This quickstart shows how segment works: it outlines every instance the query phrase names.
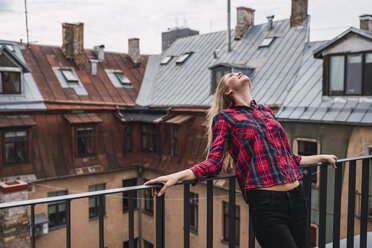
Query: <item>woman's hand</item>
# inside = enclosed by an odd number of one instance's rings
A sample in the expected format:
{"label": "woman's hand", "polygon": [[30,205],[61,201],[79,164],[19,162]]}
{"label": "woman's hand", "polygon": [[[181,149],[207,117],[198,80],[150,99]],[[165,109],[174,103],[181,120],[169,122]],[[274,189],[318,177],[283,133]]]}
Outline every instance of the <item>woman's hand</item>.
{"label": "woman's hand", "polygon": [[321,155],[322,157],[322,161],[320,162],[325,162],[330,164],[335,168],[337,168],[335,162],[336,164],[337,157],[334,155],[323,155],[325,154]]}
{"label": "woman's hand", "polygon": [[[177,173],[173,173],[165,176],[161,176],[151,180],[145,182],[144,185],[152,184],[157,183],[163,183],[164,185],[161,189],[157,195],[159,197],[163,194],[164,194],[168,187],[169,187],[177,183],[179,179],[179,175]],[[154,192],[154,187],[152,190],[152,195]],[[146,189],[146,193],[148,192]]]}

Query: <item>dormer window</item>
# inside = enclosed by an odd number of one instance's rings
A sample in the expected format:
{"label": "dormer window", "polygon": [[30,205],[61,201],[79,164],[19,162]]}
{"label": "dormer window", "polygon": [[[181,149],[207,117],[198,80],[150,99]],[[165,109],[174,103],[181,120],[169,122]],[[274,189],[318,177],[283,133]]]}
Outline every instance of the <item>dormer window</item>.
{"label": "dormer window", "polygon": [[372,84],[369,82],[372,82],[372,52],[367,52],[363,53],[349,53],[333,55],[329,56],[328,76],[325,77],[325,88],[324,93],[327,95],[372,95]]}
{"label": "dormer window", "polygon": [[61,69],[61,72],[64,77],[64,79],[65,79],[67,83],[78,83],[78,79],[72,71],[71,69]]}
{"label": "dormer window", "polygon": [[21,72],[19,71],[11,71],[4,69],[0,69],[0,93],[3,94],[21,94]]}
{"label": "dormer window", "polygon": [[223,66],[213,67],[211,74],[212,72],[211,85],[211,94],[214,94],[215,90],[221,79],[223,75],[227,74],[228,73],[232,72],[232,68],[231,67]]}
{"label": "dormer window", "polygon": [[114,72],[115,75],[121,84],[127,85],[131,85],[131,82],[130,81],[123,72]]}
{"label": "dormer window", "polygon": [[168,56],[164,58],[163,59],[160,64],[160,65],[164,65],[168,64],[173,57],[174,56]]}
{"label": "dormer window", "polygon": [[181,64],[185,62],[190,56],[192,53],[193,52],[187,52],[182,54],[177,58],[176,63],[177,64]]}
{"label": "dormer window", "polygon": [[261,48],[262,47],[266,47],[270,46],[270,45],[274,39],[276,37],[267,37],[269,38],[265,38],[262,42],[259,47]]}

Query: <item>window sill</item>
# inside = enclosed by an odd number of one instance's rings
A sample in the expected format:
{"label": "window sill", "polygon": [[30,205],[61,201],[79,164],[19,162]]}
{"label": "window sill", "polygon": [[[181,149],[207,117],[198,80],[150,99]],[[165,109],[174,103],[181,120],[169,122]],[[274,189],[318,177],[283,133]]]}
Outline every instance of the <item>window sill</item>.
{"label": "window sill", "polygon": [[64,228],[66,227],[66,224],[64,224],[60,225],[51,227],[48,227],[48,232],[51,231],[52,231]]}
{"label": "window sill", "polygon": [[[97,216],[89,218],[89,221],[92,221],[99,220],[99,216]],[[107,218],[109,216],[105,215],[104,214],[104,218]]]}

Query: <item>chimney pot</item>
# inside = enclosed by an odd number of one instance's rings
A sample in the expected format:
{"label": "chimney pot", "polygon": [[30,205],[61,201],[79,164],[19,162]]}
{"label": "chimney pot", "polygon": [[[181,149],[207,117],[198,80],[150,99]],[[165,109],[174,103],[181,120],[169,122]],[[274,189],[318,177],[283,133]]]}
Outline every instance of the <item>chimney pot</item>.
{"label": "chimney pot", "polygon": [[129,38],[128,41],[128,54],[135,66],[139,66],[140,64],[140,53],[139,42],[139,38]]}
{"label": "chimney pot", "polygon": [[272,30],[273,26],[273,21],[274,15],[270,15],[272,16],[267,16],[268,22],[267,30],[269,31]]}
{"label": "chimney pot", "polygon": [[292,0],[292,5],[290,21],[290,27],[292,27],[301,26],[302,24],[306,19],[308,15],[308,0]]}
{"label": "chimney pot", "polygon": [[359,15],[360,21],[360,29],[366,30],[372,32],[372,15],[370,14]]}
{"label": "chimney pot", "polygon": [[73,59],[75,63],[79,69],[83,69],[85,66],[84,42],[83,36],[84,32],[84,23],[62,23],[62,34],[63,38],[62,51],[64,55],[65,55],[67,59]]}
{"label": "chimney pot", "polygon": [[96,56],[99,61],[103,61],[104,59],[104,50],[105,46],[103,45],[96,45],[98,46],[94,46],[94,52]]}
{"label": "chimney pot", "polygon": [[235,30],[235,40],[240,40],[244,35],[250,26],[254,25],[254,15],[255,9],[244,7],[237,7],[237,24]]}

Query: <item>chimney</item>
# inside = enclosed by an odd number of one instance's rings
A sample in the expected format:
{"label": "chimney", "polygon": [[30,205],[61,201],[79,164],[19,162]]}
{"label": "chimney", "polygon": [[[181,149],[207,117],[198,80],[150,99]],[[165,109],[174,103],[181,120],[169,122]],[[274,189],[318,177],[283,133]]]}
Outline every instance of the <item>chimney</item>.
{"label": "chimney", "polygon": [[303,21],[304,22],[308,15],[308,0],[292,0],[292,5],[290,21],[290,27],[294,27],[302,25]]}
{"label": "chimney", "polygon": [[368,14],[364,14],[364,15],[359,16],[360,20],[360,29],[366,30],[372,32],[372,15]]}
{"label": "chimney", "polygon": [[235,40],[240,40],[244,35],[250,26],[254,25],[254,15],[255,9],[244,7],[237,7],[237,24],[235,30]]}
{"label": "chimney", "polygon": [[94,53],[96,56],[96,57],[99,61],[103,61],[104,59],[104,50],[105,46],[103,45],[97,45],[99,46],[94,46],[94,50],[93,48]]}
{"label": "chimney", "polygon": [[[28,217],[27,206],[20,207],[10,208],[0,210],[0,247],[8,248],[13,247],[31,247],[30,236],[30,228],[28,222]],[[0,182],[0,203],[4,203],[16,201],[22,201],[28,199],[28,184],[20,180],[16,180],[11,182]]]}
{"label": "chimney", "polygon": [[139,42],[139,38],[132,38],[128,39],[128,54],[132,61],[136,66],[139,66],[140,64],[140,55]]}
{"label": "chimney", "polygon": [[274,15],[270,16],[267,16],[268,22],[267,29],[268,31],[272,30],[273,26],[273,21]]}
{"label": "chimney", "polygon": [[62,51],[65,56],[69,59],[73,59],[75,63],[79,69],[84,69],[85,65],[84,42],[83,38],[84,28],[84,23],[62,23],[62,32],[63,38]]}

